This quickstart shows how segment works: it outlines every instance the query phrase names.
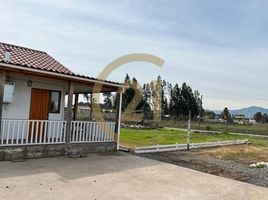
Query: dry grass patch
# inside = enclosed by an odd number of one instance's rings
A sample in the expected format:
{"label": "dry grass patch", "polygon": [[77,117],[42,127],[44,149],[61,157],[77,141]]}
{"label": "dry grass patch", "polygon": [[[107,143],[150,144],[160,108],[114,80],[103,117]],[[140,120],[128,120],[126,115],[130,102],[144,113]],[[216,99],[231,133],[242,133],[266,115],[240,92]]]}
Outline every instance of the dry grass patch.
{"label": "dry grass patch", "polygon": [[211,149],[205,149],[201,150],[202,154],[210,156],[224,159],[229,160],[233,160],[242,163],[248,164],[261,161],[268,162],[268,148],[266,147],[261,147],[249,145],[238,145],[240,146],[235,146],[223,147]]}

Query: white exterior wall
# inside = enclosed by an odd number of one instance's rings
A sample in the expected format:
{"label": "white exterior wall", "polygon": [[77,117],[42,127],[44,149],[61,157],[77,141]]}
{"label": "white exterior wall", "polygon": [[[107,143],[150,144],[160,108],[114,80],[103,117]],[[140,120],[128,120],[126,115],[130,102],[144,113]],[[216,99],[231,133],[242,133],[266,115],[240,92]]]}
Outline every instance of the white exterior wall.
{"label": "white exterior wall", "polygon": [[[53,81],[45,79],[39,79],[31,77],[24,75],[19,76],[16,74],[17,75],[8,74],[8,82],[15,82],[15,91],[14,98],[13,102],[9,104],[5,104],[3,107],[3,116],[2,114],[3,119],[29,119],[30,108],[31,96],[31,89],[34,88],[52,90],[61,91],[61,106],[60,113],[49,113],[49,115],[48,119],[51,120],[64,120],[64,110],[65,92],[67,87],[67,83],[63,81]],[[33,83],[32,87],[28,87],[27,82],[30,78],[33,82]]]}

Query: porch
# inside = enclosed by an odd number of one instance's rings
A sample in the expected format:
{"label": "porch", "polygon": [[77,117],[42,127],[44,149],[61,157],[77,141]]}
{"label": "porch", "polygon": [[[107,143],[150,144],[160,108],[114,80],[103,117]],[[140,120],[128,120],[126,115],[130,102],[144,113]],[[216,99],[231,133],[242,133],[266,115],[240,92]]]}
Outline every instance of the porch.
{"label": "porch", "polygon": [[[0,42],[0,160],[11,160],[25,158],[30,158],[65,155],[78,155],[101,151],[112,151],[119,147],[120,122],[122,95],[125,86],[120,83],[105,80],[105,78],[95,78],[85,75],[81,75],[74,72],[67,68],[47,53],[42,51]],[[113,92],[117,93],[117,108],[113,110],[116,114],[113,119],[109,120],[104,119],[102,110],[100,108],[101,103],[99,96],[94,94],[100,94],[106,92]],[[90,111],[90,117],[86,119],[78,119],[78,111],[79,95],[89,95],[91,99],[87,104]],[[92,71],[89,67],[88,72]]]}
{"label": "porch", "polygon": [[[92,79],[76,77],[72,77],[72,79],[55,79],[55,77],[44,77],[40,75],[30,73],[22,74],[8,70],[4,71],[0,71],[0,109],[0,146],[0,150],[6,153],[11,149],[13,150],[17,148],[25,151],[31,147],[31,149],[36,148],[38,152],[42,151],[47,148],[51,149],[59,147],[60,151],[65,151],[65,154],[69,154],[68,148],[71,146],[79,149],[78,145],[84,148],[89,149],[96,148],[104,146],[113,147],[112,151],[119,147],[120,121],[122,94],[121,85]],[[94,95],[93,88],[95,84],[99,84],[103,86],[98,93],[109,92],[117,92],[117,102],[116,115],[112,121],[99,120],[96,116],[103,114],[101,110],[94,110],[94,104],[98,107],[99,101],[95,102],[92,98]],[[90,118],[86,119],[79,119],[78,114],[78,109],[79,95],[86,94],[90,96]],[[8,103],[4,101],[5,87],[7,82],[12,82],[14,86],[14,93],[13,100]]]}

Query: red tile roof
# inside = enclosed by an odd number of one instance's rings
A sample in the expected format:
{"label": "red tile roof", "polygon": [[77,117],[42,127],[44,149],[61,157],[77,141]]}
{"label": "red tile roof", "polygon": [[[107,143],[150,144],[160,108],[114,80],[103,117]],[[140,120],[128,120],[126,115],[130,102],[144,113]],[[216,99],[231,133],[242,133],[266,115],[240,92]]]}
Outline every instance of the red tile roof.
{"label": "red tile roof", "polygon": [[[109,83],[120,85],[123,85],[120,83],[111,81],[96,79],[97,78],[82,75],[76,74],[64,66],[55,59],[49,55],[45,52],[31,49],[19,46],[3,43],[0,42],[0,66],[2,62],[3,63],[7,63],[13,65],[20,66],[23,68],[30,68],[47,71],[57,73],[69,75],[75,77],[82,78],[90,80],[97,80]],[[5,58],[6,56],[6,52],[10,52],[10,60],[6,60]]]}
{"label": "red tile roof", "polygon": [[[43,70],[71,75],[75,74],[74,73],[45,52],[22,47],[9,44],[1,43],[0,41],[0,63],[6,63],[20,66],[25,67]],[[10,59],[9,61],[5,60],[5,58],[6,52],[10,52]]]}

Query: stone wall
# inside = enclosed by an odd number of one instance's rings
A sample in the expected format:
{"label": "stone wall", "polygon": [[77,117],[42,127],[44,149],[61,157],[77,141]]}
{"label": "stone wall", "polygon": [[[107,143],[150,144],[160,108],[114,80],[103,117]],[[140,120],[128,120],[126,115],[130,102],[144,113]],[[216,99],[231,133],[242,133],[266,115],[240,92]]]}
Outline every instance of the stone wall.
{"label": "stone wall", "polygon": [[116,150],[116,143],[112,142],[97,142],[99,143],[77,144],[71,144],[67,145],[63,144],[51,145],[36,145],[28,146],[6,147],[0,147],[0,161],[9,160],[17,160],[24,159],[37,158],[46,157],[63,156],[67,155],[68,156],[75,156],[73,157],[85,156],[86,154],[93,153],[107,152]]}

